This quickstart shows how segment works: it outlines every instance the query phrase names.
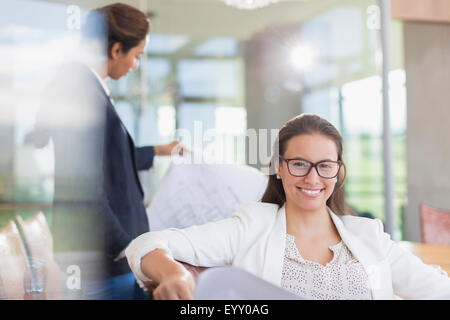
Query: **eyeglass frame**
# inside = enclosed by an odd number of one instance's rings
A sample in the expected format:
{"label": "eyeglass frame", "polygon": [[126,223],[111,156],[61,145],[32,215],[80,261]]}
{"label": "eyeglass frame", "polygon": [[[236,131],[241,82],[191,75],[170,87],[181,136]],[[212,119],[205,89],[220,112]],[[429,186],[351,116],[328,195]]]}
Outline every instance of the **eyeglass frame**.
{"label": "eyeglass frame", "polygon": [[[300,157],[287,159],[282,156],[278,156],[281,160],[286,162],[288,171],[291,176],[298,177],[304,177],[308,175],[311,171],[313,167],[314,167],[317,173],[321,178],[326,179],[331,179],[335,178],[339,175],[343,162],[339,160],[335,161],[331,160],[322,160],[315,163],[312,162],[306,159]],[[310,164],[310,166],[306,174],[300,176],[292,174],[289,168],[289,161],[293,161],[291,160],[301,160],[306,162]],[[326,162],[330,162],[337,163],[339,167],[336,174],[332,177],[323,177],[319,172],[317,165]]]}

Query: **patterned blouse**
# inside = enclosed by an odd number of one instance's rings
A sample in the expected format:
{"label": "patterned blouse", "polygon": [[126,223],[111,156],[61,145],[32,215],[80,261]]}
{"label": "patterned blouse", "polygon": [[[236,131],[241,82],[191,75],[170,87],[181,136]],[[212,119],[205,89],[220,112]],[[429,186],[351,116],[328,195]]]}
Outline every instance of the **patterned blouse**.
{"label": "patterned blouse", "polygon": [[295,237],[288,234],[286,236],[286,246],[283,266],[281,286],[294,293],[309,299],[330,300],[368,300],[372,298],[367,275],[362,265],[352,254],[342,241],[335,245],[329,247],[333,252],[333,259],[324,266],[320,263],[303,259],[295,243]]}

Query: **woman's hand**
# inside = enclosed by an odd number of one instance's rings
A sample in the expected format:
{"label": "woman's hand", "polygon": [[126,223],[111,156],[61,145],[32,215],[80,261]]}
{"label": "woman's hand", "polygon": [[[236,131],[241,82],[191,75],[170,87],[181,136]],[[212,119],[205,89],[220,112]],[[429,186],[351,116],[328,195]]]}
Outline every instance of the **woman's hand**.
{"label": "woman's hand", "polygon": [[186,270],[187,271],[173,273],[163,279],[153,293],[153,298],[156,300],[190,300],[194,299],[195,282],[194,278],[190,272]]}
{"label": "woman's hand", "polygon": [[154,146],[155,155],[162,156],[169,156],[175,154],[182,155],[190,151],[178,141],[176,140],[175,140],[170,143],[165,145],[160,145]]}

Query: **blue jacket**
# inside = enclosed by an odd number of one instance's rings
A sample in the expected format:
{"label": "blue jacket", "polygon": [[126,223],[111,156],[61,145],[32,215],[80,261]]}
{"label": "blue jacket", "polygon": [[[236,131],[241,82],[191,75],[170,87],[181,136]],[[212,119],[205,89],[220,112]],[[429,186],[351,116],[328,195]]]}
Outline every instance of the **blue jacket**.
{"label": "blue jacket", "polygon": [[[40,129],[36,136],[36,145],[45,140],[42,136],[46,134],[53,139],[55,154],[55,190],[51,226],[56,250],[65,251],[99,251],[104,253],[104,260],[91,265],[84,274],[90,279],[93,273],[110,276],[131,272],[125,259],[114,260],[134,238],[150,230],[143,200],[144,193],[138,175],[138,170],[148,169],[153,165],[154,150],[152,146],[137,148],[114,108],[113,104],[93,72],[83,65],[73,64],[64,66],[57,74],[61,75],[48,87],[51,89],[44,103],[40,117]],[[69,264],[78,264],[75,258]]]}

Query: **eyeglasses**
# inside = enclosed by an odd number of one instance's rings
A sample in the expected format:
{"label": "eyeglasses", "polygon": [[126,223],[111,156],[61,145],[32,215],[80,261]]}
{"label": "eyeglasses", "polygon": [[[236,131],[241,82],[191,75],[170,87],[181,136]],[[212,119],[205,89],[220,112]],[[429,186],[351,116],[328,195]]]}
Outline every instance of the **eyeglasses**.
{"label": "eyeglasses", "polygon": [[286,162],[288,169],[289,173],[293,176],[298,177],[303,177],[308,175],[313,167],[315,168],[319,176],[326,179],[330,179],[335,178],[338,174],[343,162],[339,161],[324,160],[314,163],[313,163],[305,159],[297,158],[287,159],[281,156],[280,157],[281,160]]}

